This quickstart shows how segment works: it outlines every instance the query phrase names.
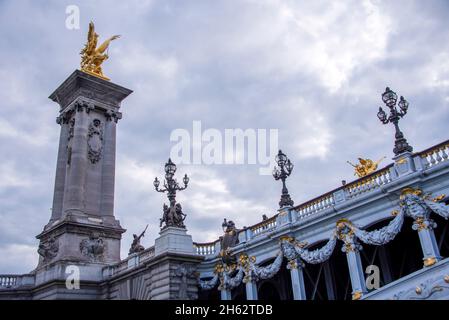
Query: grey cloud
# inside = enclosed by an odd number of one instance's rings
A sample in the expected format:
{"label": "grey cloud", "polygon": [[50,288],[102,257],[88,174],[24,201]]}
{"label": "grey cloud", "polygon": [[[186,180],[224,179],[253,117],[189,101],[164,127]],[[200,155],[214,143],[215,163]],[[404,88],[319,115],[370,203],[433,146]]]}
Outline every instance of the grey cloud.
{"label": "grey cloud", "polygon": [[[7,252],[13,262],[0,262],[0,272],[28,272],[37,254],[29,248],[38,244],[34,237],[49,219],[59,130],[54,121],[58,107],[46,97],[79,65],[78,53],[84,42],[88,21],[94,20],[101,38],[119,32],[123,37],[111,46],[109,59],[103,69],[114,82],[135,90],[122,106],[124,118],[118,123],[116,213],[127,231],[122,242],[122,255],[126,254],[132,235],[149,223],[150,229],[144,240],[144,245],[150,246],[156,236],[164,196],[153,191],[151,183],[155,175],[162,176],[163,165],[170,153],[170,132],[177,128],[191,129],[193,120],[201,120],[204,128],[279,128],[279,145],[295,163],[295,169],[287,184],[297,204],[339,186],[342,179],[351,180],[354,172],[345,162],[364,155],[371,158],[392,157],[393,129],[380,124],[376,117],[382,91],[387,84],[410,101],[410,112],[400,124],[410,143],[418,150],[447,139],[449,84],[447,3],[443,1],[346,1],[331,5],[327,2],[267,1],[242,1],[237,2],[221,1],[145,1],[141,2],[79,1],[4,1],[0,2],[0,100],[0,151],[2,163],[14,164],[1,171],[0,196],[0,252]],[[270,216],[276,213],[281,186],[269,176],[259,176],[257,166],[201,166],[179,165],[179,173],[188,173],[203,184],[217,178],[229,191],[224,194],[193,184],[179,196],[188,215],[187,226],[195,241],[209,241],[219,236],[224,216],[235,219],[238,226],[259,222],[263,213]],[[64,28],[65,6],[76,3],[81,9],[81,30],[71,31]],[[200,204],[212,205],[216,201],[215,209],[205,213]],[[26,263],[19,259],[18,255],[26,255]],[[134,171],[124,170],[130,166]]]}

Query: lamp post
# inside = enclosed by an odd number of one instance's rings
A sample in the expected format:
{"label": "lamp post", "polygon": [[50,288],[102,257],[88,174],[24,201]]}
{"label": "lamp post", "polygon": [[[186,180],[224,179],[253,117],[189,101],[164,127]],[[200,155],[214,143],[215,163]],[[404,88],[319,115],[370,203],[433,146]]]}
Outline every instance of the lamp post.
{"label": "lamp post", "polygon": [[283,185],[281,198],[279,204],[281,208],[288,206],[293,206],[294,203],[289,194],[285,182],[286,178],[290,175],[292,171],[294,166],[284,153],[280,149],[275,159],[276,163],[277,163],[278,167],[275,166],[273,172],[273,176],[277,182],[277,180],[281,180]]}
{"label": "lamp post", "polygon": [[404,117],[407,112],[409,104],[402,95],[398,104],[400,110],[397,110],[396,106],[397,98],[397,94],[388,87],[382,95],[382,99],[386,106],[390,109],[390,113],[388,117],[384,110],[380,106],[377,116],[383,124],[393,123],[395,130],[395,146],[393,150],[395,157],[399,155],[406,152],[412,152],[413,148],[408,144],[406,139],[400,129],[398,125],[400,118]]}
{"label": "lamp post", "polygon": [[169,158],[168,161],[165,165],[165,179],[163,184],[165,188],[159,189],[160,182],[157,177],[155,179],[153,183],[155,190],[162,193],[167,192],[167,196],[170,202],[175,201],[176,191],[181,191],[187,188],[189,181],[187,174],[183,177],[183,181],[184,185],[183,187],[179,186],[178,182],[173,178],[175,173],[177,169],[176,165]]}
{"label": "lamp post", "polygon": [[176,165],[169,158],[168,161],[165,165],[165,179],[163,183],[164,188],[160,189],[160,182],[157,177],[155,179],[153,183],[156,191],[164,193],[167,192],[167,196],[170,203],[170,207],[166,207],[164,204],[164,215],[161,221],[161,226],[164,221],[167,226],[171,226],[184,227],[182,222],[186,216],[182,212],[180,204],[176,204],[176,192],[181,191],[187,188],[189,182],[189,178],[186,173],[183,178],[183,182],[184,186],[180,186],[174,176],[177,169]]}

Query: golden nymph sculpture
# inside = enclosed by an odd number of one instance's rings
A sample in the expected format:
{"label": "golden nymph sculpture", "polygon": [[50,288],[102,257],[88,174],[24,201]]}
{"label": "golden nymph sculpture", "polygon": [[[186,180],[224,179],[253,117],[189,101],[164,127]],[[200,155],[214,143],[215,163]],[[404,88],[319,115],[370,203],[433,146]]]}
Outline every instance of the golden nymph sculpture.
{"label": "golden nymph sculpture", "polygon": [[378,164],[386,157],[382,157],[381,159],[375,162],[372,160],[368,159],[358,158],[359,162],[359,164],[355,165],[348,161],[346,162],[355,168],[354,176],[355,175],[356,175],[360,178],[365,176],[377,170],[378,166]]}
{"label": "golden nymph sculpture", "polygon": [[110,80],[102,72],[101,64],[109,58],[108,54],[104,52],[108,49],[110,42],[120,37],[120,35],[115,35],[111,37],[105,41],[97,48],[98,35],[95,31],[94,27],[94,23],[91,21],[89,25],[88,37],[86,45],[80,53],[81,55],[81,70],[85,72],[101,78],[106,80]]}

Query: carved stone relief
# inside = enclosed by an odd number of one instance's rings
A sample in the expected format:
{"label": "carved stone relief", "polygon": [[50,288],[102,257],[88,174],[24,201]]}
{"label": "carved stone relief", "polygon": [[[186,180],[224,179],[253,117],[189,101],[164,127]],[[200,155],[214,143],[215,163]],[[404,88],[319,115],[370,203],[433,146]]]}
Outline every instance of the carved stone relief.
{"label": "carved stone relief", "polygon": [[81,241],[80,246],[80,250],[83,256],[87,257],[91,262],[98,262],[103,260],[104,254],[106,250],[106,244],[103,239],[102,237],[96,235],[92,235],[87,239],[85,239]]}
{"label": "carved stone relief", "polygon": [[179,286],[179,290],[177,295],[177,299],[184,300],[193,300],[197,299],[197,295],[188,292],[188,278],[192,278],[196,279],[196,270],[194,266],[185,264],[184,263],[179,265],[175,271],[175,275],[179,278],[180,281]]}
{"label": "carved stone relief", "polygon": [[87,145],[88,143],[88,157],[92,164],[97,163],[101,159],[103,147],[103,133],[101,121],[98,119],[94,119],[89,127]]}
{"label": "carved stone relief", "polygon": [[72,147],[72,143],[74,134],[75,118],[73,117],[69,122],[69,130],[67,140],[68,138],[67,149],[67,164],[70,165],[71,163]]}
{"label": "carved stone relief", "polygon": [[49,237],[48,241],[42,242],[39,244],[38,250],[38,254],[43,257],[43,263],[45,263],[50,262],[53,258],[57,256],[59,249],[59,244],[57,240],[56,241],[54,237]]}

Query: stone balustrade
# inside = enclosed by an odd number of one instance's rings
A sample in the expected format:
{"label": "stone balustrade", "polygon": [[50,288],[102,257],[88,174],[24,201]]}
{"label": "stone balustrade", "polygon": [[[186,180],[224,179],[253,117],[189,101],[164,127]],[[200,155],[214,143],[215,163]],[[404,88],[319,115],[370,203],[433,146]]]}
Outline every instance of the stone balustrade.
{"label": "stone balustrade", "polygon": [[210,255],[215,255],[219,246],[219,240],[217,240],[213,242],[203,243],[198,243],[194,242],[193,245],[194,243],[195,252],[199,255],[207,256]]}
{"label": "stone balustrade", "polygon": [[125,259],[114,265],[108,266],[103,269],[103,277],[107,278],[112,276],[134,268],[140,265],[146,261],[154,257],[155,255],[155,251],[154,246],[152,246],[139,253],[130,255]]}
{"label": "stone balustrade", "polygon": [[140,261],[142,262],[147,260],[155,256],[155,250],[154,246],[153,246],[146,249],[139,254]]}
{"label": "stone balustrade", "polygon": [[422,166],[425,169],[435,166],[435,165],[445,161],[449,158],[448,153],[449,155],[449,140],[447,140],[437,145],[418,153],[417,156],[419,156],[421,160]]}
{"label": "stone balustrade", "polygon": [[359,179],[344,186],[343,189],[346,195],[347,199],[350,199],[358,196],[362,194],[378,188],[383,185],[389,184],[392,180],[391,173],[391,169],[394,164],[391,164],[379,170]]}
{"label": "stone balustrade", "polygon": [[9,288],[16,287],[19,276],[15,275],[1,275],[0,278],[0,288]]}
{"label": "stone balustrade", "polygon": [[30,274],[25,274],[27,275],[0,275],[0,290],[3,289],[7,289],[16,288],[24,286],[29,286],[34,284],[34,275]]}
{"label": "stone balustrade", "polygon": [[252,237],[255,237],[269,230],[276,228],[276,219],[277,215],[274,216],[257,224],[250,227],[251,233],[252,233]]}
{"label": "stone balustrade", "polygon": [[298,220],[302,219],[314,214],[319,211],[324,210],[334,205],[334,201],[333,194],[331,193],[326,193],[326,194],[306,202],[294,208],[294,211],[296,211]]}

